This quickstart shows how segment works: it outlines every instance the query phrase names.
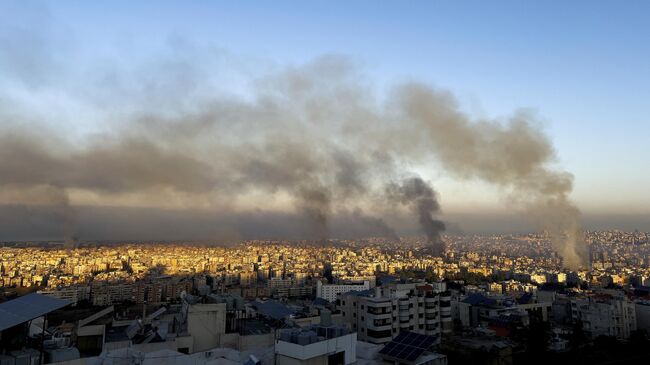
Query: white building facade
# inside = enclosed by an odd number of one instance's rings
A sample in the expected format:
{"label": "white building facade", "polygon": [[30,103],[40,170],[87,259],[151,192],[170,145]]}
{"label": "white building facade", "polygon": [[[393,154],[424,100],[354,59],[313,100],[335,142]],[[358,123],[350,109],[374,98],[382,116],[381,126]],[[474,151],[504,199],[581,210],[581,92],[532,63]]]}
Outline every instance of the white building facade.
{"label": "white building facade", "polygon": [[370,282],[366,280],[362,282],[357,283],[335,284],[324,284],[319,280],[317,283],[317,292],[316,296],[326,300],[332,302],[336,300],[339,294],[341,294],[353,291],[362,291],[370,289]]}
{"label": "white building facade", "polygon": [[582,322],[584,331],[593,338],[597,337],[601,335],[615,337],[619,339],[628,339],[632,331],[637,329],[636,309],[634,303],[625,297],[615,298],[595,298],[591,297],[585,300],[577,300],[575,307],[572,302],[572,307],[577,313],[578,319]]}
{"label": "white building facade", "polygon": [[[402,331],[409,331],[432,336],[436,338],[436,344],[440,343],[444,322],[446,332],[451,332],[452,326],[450,299],[447,295],[436,292],[430,285],[418,285],[411,283],[409,284],[392,284],[385,288],[377,287],[374,294],[352,292],[341,295],[340,308],[343,322],[352,330],[357,332],[359,340],[376,344],[384,344],[390,341]],[[444,300],[446,318],[443,323],[441,316],[441,304]]]}

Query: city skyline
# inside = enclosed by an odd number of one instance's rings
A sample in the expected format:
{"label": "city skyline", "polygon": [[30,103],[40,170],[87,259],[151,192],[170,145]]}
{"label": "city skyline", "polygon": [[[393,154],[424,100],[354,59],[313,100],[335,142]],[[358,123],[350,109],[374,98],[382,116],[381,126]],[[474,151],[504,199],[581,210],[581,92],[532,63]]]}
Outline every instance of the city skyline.
{"label": "city skyline", "polygon": [[0,0],[0,365],[108,365],[352,365],[637,364],[650,357],[650,172],[646,170],[650,73],[650,2],[470,0],[452,1],[258,1],[153,0],[96,2],[77,0]]}

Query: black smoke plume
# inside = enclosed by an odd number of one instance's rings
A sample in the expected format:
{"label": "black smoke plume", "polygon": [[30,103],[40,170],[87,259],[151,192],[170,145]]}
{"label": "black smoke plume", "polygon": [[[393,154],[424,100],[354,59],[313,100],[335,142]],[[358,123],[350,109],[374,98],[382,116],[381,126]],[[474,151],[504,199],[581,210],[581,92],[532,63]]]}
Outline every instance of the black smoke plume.
{"label": "black smoke plume", "polygon": [[445,230],[445,224],[440,220],[434,218],[440,211],[440,206],[437,200],[436,194],[432,187],[419,177],[411,177],[403,180],[400,184],[392,183],[387,186],[387,193],[389,197],[413,208],[417,214],[421,228],[426,235],[428,243],[430,244],[434,255],[440,256],[444,254],[445,247],[440,233]]}

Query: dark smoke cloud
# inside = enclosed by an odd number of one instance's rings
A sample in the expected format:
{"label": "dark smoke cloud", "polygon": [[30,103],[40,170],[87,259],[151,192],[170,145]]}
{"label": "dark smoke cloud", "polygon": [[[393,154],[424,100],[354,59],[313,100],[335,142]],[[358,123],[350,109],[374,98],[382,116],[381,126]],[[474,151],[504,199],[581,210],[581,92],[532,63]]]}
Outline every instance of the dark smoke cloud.
{"label": "dark smoke cloud", "polygon": [[564,257],[565,265],[575,268],[586,263],[587,250],[582,238],[579,222],[579,211],[569,198],[573,185],[573,176],[568,172],[554,170],[548,166],[555,160],[555,152],[549,140],[540,130],[533,115],[524,111],[517,112],[505,125],[496,121],[473,121],[459,111],[454,100],[447,92],[434,90],[424,85],[411,84],[401,87],[397,93],[402,108],[404,120],[416,130],[409,142],[414,150],[425,148],[436,154],[445,169],[460,178],[477,178],[502,187],[511,189],[510,198],[529,213],[541,227],[551,234],[555,249]]}
{"label": "dark smoke cloud", "polygon": [[[275,239],[296,240],[301,239],[318,240],[322,237],[310,227],[311,219],[298,211],[292,212],[253,210],[240,212],[211,210],[160,209],[155,208],[97,206],[76,206],[77,219],[76,232],[67,238],[73,238],[76,234],[83,240],[156,240],[167,241],[190,240],[204,240],[221,243],[235,242],[245,239]],[[61,240],[66,233],[61,225],[61,213],[58,206],[50,205],[22,205],[0,205],[0,241],[11,241],[19,237],[23,240]],[[343,210],[331,215],[328,220],[328,226],[332,234],[331,239],[344,239],[366,237],[385,237],[397,240],[397,235],[382,219],[366,215],[359,208],[351,211]],[[417,231],[405,230],[405,234],[417,233]]]}
{"label": "dark smoke cloud", "polygon": [[438,214],[440,210],[440,206],[437,200],[435,192],[432,187],[419,177],[411,177],[403,180],[400,184],[392,183],[387,186],[387,193],[389,197],[404,204],[412,207],[417,213],[420,225],[427,237],[427,239],[435,255],[443,255],[445,246],[440,233],[445,230],[445,225],[441,220],[434,219],[434,215]]}
{"label": "dark smoke cloud", "polygon": [[[43,184],[26,187],[23,186],[0,184],[0,200],[5,208],[0,210],[0,229],[8,238],[23,237],[26,232],[33,231],[37,232],[43,229],[58,232],[54,237],[74,237],[78,218],[75,208],[71,206],[69,197],[66,190],[58,186]],[[25,227],[25,229],[18,228]]]}
{"label": "dark smoke cloud", "polygon": [[[582,264],[585,250],[580,238],[577,208],[569,201],[573,176],[550,167],[555,160],[554,149],[530,113],[518,112],[507,121],[474,120],[461,111],[450,93],[413,82],[396,86],[386,95],[380,95],[352,62],[345,57],[327,56],[301,66],[292,66],[253,78],[243,95],[221,92],[215,59],[227,58],[178,41],[170,42],[162,53],[133,67],[105,61],[77,71],[53,60],[61,59],[48,36],[38,38],[7,30],[0,39],[0,65],[11,65],[10,74],[0,76],[0,205],[31,207],[57,207],[61,217],[83,216],[73,212],[74,206],[87,205],[123,209],[186,210],[199,226],[210,225],[191,212],[217,212],[223,223],[202,231],[209,237],[225,231],[230,238],[251,230],[237,219],[273,227],[248,218],[261,211],[270,223],[285,218],[301,229],[288,231],[319,239],[341,236],[343,231],[370,233],[367,229],[343,229],[335,222],[343,216],[382,235],[396,236],[381,217],[393,211],[395,198],[418,213],[421,227],[431,242],[441,251],[443,223],[434,218],[440,210],[433,190],[420,177],[392,183],[435,160],[443,170],[460,179],[479,179],[501,187],[513,202],[553,235],[556,248],[569,266]],[[21,93],[11,93],[22,84],[38,91],[33,99],[49,93],[66,95],[58,109],[65,109],[70,103],[87,113],[75,116],[35,113]],[[7,40],[6,33],[28,44],[28,53],[20,56],[36,63],[41,56],[46,62],[38,64],[39,71],[54,69],[57,78],[32,78],[18,68],[16,58],[7,51],[16,39]],[[73,134],[65,126],[70,119],[92,117],[102,128],[91,133]],[[86,222],[65,230],[65,235],[96,236]],[[154,235],[165,229],[158,225],[142,225]],[[74,225],[74,219],[61,218],[60,225]],[[42,198],[29,201],[37,189]]]}

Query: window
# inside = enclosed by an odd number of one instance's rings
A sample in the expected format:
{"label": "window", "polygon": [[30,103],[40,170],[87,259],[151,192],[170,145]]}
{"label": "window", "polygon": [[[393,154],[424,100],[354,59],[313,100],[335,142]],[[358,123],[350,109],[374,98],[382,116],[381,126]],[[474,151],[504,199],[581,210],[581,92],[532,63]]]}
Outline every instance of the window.
{"label": "window", "polygon": [[380,307],[368,307],[367,310],[368,313],[373,314],[384,314],[388,313],[388,308]]}
{"label": "window", "polygon": [[390,323],[392,322],[388,319],[381,319],[377,320],[377,319],[373,321],[373,325],[376,326],[384,326],[392,324]]}

